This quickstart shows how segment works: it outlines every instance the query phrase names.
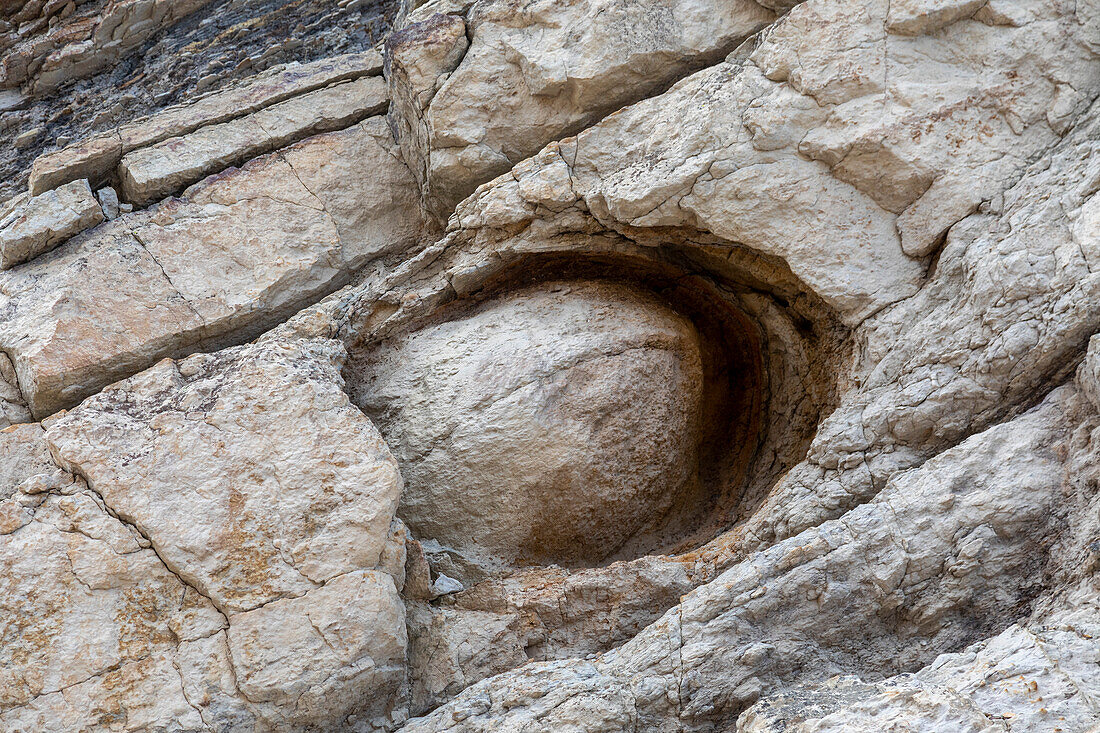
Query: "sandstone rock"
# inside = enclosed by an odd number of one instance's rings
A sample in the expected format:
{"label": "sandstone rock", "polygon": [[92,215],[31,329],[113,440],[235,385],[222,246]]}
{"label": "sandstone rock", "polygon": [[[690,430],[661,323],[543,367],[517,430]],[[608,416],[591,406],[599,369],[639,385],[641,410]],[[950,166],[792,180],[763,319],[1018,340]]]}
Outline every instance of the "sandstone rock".
{"label": "sandstone rock", "polygon": [[[1093,3],[1030,4],[999,0],[768,0],[760,6],[529,5],[408,0],[398,11],[409,23],[390,43],[387,74],[407,170],[382,118],[316,137],[201,181],[177,199],[103,224],[0,277],[0,426],[72,407],[70,412],[0,430],[0,728],[14,730],[691,731],[1090,730],[1100,725],[1100,586],[1100,259],[1100,9]],[[0,1],[0,39],[61,24],[105,5]],[[153,138],[175,125],[214,126],[194,107],[147,127]],[[112,168],[125,154],[123,132],[88,147]],[[448,224],[441,240],[419,220],[420,194]],[[500,173],[451,210],[445,196],[464,195],[496,164]],[[12,135],[46,124],[0,114]],[[30,198],[0,205],[0,220]]]}
{"label": "sandstone rock", "polygon": [[[118,219],[71,241],[46,257],[1,275],[0,302],[3,347],[14,364],[22,394],[34,416],[43,417],[75,403],[105,384],[147,366],[160,352],[174,350],[180,334],[197,339],[202,322],[168,280],[157,263],[126,228],[124,220]],[[92,349],[83,344],[96,343]]]}
{"label": "sandstone rock", "polygon": [[125,154],[147,147],[258,111],[264,108],[342,81],[380,74],[382,57],[375,51],[350,54],[306,64],[295,64],[261,75],[238,87],[204,97],[192,103],[167,109],[146,119],[125,124],[115,131],[92,137],[35,159],[29,185],[32,193],[37,194],[77,178],[87,178],[98,181],[110,175]]}
{"label": "sandstone rock", "polygon": [[112,220],[118,217],[121,212],[120,205],[117,193],[113,187],[105,187],[95,192],[96,197],[103,211],[104,217],[108,220]]}
{"label": "sandstone rock", "polygon": [[749,703],[776,686],[823,678],[841,669],[869,674],[887,667],[920,665],[967,638],[976,628],[1027,610],[1020,602],[1041,559],[1039,550],[1050,513],[1061,495],[1059,444],[1067,439],[1074,410],[1082,408],[1079,394],[1071,387],[1056,391],[1035,411],[974,437],[892,481],[874,501],[761,552],[685,597],[681,604],[626,644],[589,662],[552,662],[529,665],[478,683],[426,717],[409,722],[404,731],[484,731],[538,724],[548,729],[611,731],[633,726],[654,730],[712,727],[732,722]]}
{"label": "sandstone rock", "polygon": [[15,368],[7,354],[0,352],[0,426],[7,427],[8,425],[30,421],[32,416],[21,393]]}
{"label": "sandstone rock", "polygon": [[40,425],[33,422],[6,428],[0,432],[0,454],[3,458],[0,468],[0,500],[6,500],[15,495],[23,481],[34,476],[54,472],[57,468],[50,456],[47,444],[44,439],[44,432]]}
{"label": "sandstone rock", "polygon": [[359,571],[343,574],[301,597],[275,601],[254,610],[230,616],[229,640],[240,693],[258,706],[279,729],[308,729],[325,720],[343,724],[344,730],[381,730],[403,720],[390,718],[406,675],[404,670],[406,639],[404,611],[391,576],[380,572]]}
{"label": "sandstone rock", "polygon": [[[334,343],[311,344],[272,342],[161,364],[105,391],[50,423],[46,437],[62,464],[81,474],[112,509],[135,525],[151,541],[166,564],[228,612],[249,611],[277,599],[300,596],[343,574],[379,564],[401,488],[397,469],[378,433],[348,400],[340,386],[341,349]],[[175,463],[174,456],[190,455],[186,468]]]}
{"label": "sandstone rock", "polygon": [[[122,722],[129,726],[200,730],[204,722],[200,711],[189,703],[184,674],[174,660],[187,656],[193,647],[207,645],[223,633],[224,619],[210,604],[168,571],[138,534],[107,513],[95,494],[70,477],[70,484],[58,493],[26,494],[22,490],[0,502],[0,507],[22,504],[30,519],[16,530],[0,534],[0,640],[0,723],[5,730],[26,731],[46,729],[87,730]],[[200,683],[229,696],[232,686],[231,671],[225,667],[221,676]],[[41,453],[29,463],[16,457],[7,467],[27,473],[41,468]]]}
{"label": "sandstone rock", "polygon": [[0,224],[0,269],[8,269],[34,258],[52,249],[83,230],[95,226],[104,220],[103,211],[92,193],[87,180],[79,180],[34,197],[4,217]]}
{"label": "sandstone rock", "polygon": [[[406,640],[404,614],[393,575],[380,569],[385,544],[404,541],[389,526],[401,485],[396,467],[376,431],[341,391],[339,344],[272,342],[160,365],[42,427],[25,424],[0,433],[0,606],[4,611],[0,627],[0,720],[6,730],[95,729],[122,721],[132,729],[229,730],[381,729],[400,721]],[[206,456],[189,476],[175,472],[174,455]],[[301,441],[307,434],[330,449],[322,455]],[[50,454],[82,474],[76,478],[57,467]],[[120,473],[119,455],[141,459]],[[17,507],[24,514],[18,526],[7,526]],[[156,484],[156,465],[167,471]],[[238,462],[250,450],[255,460]]]}
{"label": "sandstone rock", "polygon": [[[1028,169],[1027,161],[1056,143],[1066,128],[1052,128],[1046,114],[1063,79],[1080,92],[1071,105],[1075,115],[1085,111],[1098,92],[1097,56],[1080,34],[1062,35],[1061,27],[1085,28],[1053,8],[1032,15],[1025,28],[961,21],[934,35],[906,36],[887,34],[883,27],[888,3],[801,4],[774,24],[755,47],[683,80],[666,94],[636,104],[547,150],[457,209],[453,223],[464,228],[511,227],[536,217],[539,205],[556,213],[562,223],[578,209],[590,213],[604,228],[691,227],[784,259],[791,269],[852,324],[917,291],[924,267],[916,258],[927,256],[950,226],[1011,186]],[[929,55],[953,58],[952,62],[923,71],[919,60]],[[1063,48],[1058,54],[1035,57],[1035,46]],[[988,130],[980,139],[966,132],[981,124]],[[1005,104],[1018,111],[1004,117]]]}
{"label": "sandstone rock", "polygon": [[86,76],[115,61],[138,46],[159,30],[207,4],[211,0],[110,0],[99,14],[79,14],[54,27],[47,33],[17,45],[5,55],[0,66],[0,87],[10,87],[29,82],[35,92],[49,91],[70,79]]}
{"label": "sandstone rock", "polygon": [[557,283],[506,295],[467,314],[385,345],[354,366],[353,395],[369,416],[377,421],[402,466],[405,485],[400,514],[419,538],[438,540],[476,563],[595,563],[616,552],[633,535],[660,522],[695,476],[703,384],[699,338],[690,322],[671,311],[652,295],[609,283]]}
{"label": "sandstone rock", "polygon": [[[643,1],[624,3],[550,0],[527,5],[519,15],[510,3],[481,0],[462,10],[464,17],[432,15],[436,8],[448,14],[446,3],[428,3],[411,15],[412,23],[389,38],[387,46],[389,75],[402,150],[421,184],[428,208],[443,218],[478,185],[503,172],[550,141],[572,134],[611,112],[668,86],[687,72],[723,57],[746,37],[774,19],[774,13],[753,2],[712,3],[687,1],[668,4]],[[466,35],[473,41],[467,50]]]}
{"label": "sandstone rock", "polygon": [[366,78],[311,92],[228,122],[201,128],[182,137],[177,137],[124,155],[119,166],[119,175],[125,200],[143,207],[178,191],[208,175],[316,134],[344,128],[384,111],[388,102],[383,83],[379,78]]}
{"label": "sandstone rock", "polygon": [[344,131],[309,139],[282,154],[273,154],[198,184],[178,199],[132,217],[124,216],[65,245],[44,259],[0,276],[0,346],[12,357],[26,401],[35,415],[41,418],[167,356],[188,352],[201,343],[217,345],[247,339],[297,309],[348,282],[352,272],[376,256],[418,240],[421,219],[411,176],[396,158],[382,122],[376,118]]}

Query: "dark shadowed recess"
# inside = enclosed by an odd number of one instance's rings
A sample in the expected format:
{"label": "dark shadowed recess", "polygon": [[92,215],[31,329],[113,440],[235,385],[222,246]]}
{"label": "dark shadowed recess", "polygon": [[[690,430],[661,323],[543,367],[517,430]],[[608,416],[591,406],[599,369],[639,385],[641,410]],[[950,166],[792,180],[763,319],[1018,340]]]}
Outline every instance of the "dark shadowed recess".
{"label": "dark shadowed recess", "polygon": [[609,280],[645,288],[693,323],[702,341],[705,383],[697,485],[611,557],[584,564],[594,565],[656,553],[677,553],[693,550],[752,514],[777,479],[804,456],[820,420],[832,410],[851,350],[850,335],[829,308],[797,281],[783,263],[740,248],[725,248],[720,259],[702,255],[697,247],[673,244],[654,248],[644,256],[566,252],[523,255],[489,272],[474,292],[408,319],[396,328],[384,327],[384,336],[366,336],[350,346],[345,375],[353,401],[362,368],[375,345],[426,326],[463,317],[492,300],[517,289],[552,281]]}

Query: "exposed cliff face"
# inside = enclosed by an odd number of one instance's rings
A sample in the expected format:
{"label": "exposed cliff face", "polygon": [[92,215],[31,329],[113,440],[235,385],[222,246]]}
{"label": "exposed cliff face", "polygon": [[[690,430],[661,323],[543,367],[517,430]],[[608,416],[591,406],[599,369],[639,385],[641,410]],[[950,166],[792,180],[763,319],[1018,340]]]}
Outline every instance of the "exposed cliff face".
{"label": "exposed cliff face", "polygon": [[[6,730],[555,731],[1088,731],[1100,725],[1100,582],[1096,580],[1100,474],[1100,7],[1091,2],[852,0],[759,3],[434,0],[393,9],[396,27],[380,51],[365,47],[372,30],[307,31],[301,58],[143,119],[121,114],[57,151],[11,158],[26,187],[0,208],[0,426],[0,556],[0,727]],[[319,25],[375,12],[357,3],[156,3],[13,4],[3,68],[35,110],[124,73],[202,93],[206,82],[168,75],[280,35],[284,53],[296,53],[280,18]],[[119,44],[96,46],[112,14],[138,18]],[[95,54],[135,59],[104,72]],[[250,38],[210,27],[267,29]]]}
{"label": "exposed cliff face", "polygon": [[0,8],[0,131],[7,143],[0,151],[0,199],[6,199],[24,187],[31,162],[39,155],[168,107],[231,86],[273,67],[368,49],[383,38],[393,14],[393,7],[383,2],[311,0],[96,0],[18,0]]}

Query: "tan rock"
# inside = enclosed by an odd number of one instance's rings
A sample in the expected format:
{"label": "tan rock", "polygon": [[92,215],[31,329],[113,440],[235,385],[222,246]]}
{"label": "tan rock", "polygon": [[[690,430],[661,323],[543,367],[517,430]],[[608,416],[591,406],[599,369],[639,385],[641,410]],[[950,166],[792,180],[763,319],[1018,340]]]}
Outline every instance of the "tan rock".
{"label": "tan rock", "polygon": [[980,0],[901,0],[891,3],[886,29],[893,32],[911,35],[926,34],[940,29],[950,24],[971,16],[987,3]]}
{"label": "tan rock", "polygon": [[690,322],[644,291],[602,282],[563,282],[528,288],[493,300],[469,313],[370,351],[351,370],[351,394],[379,426],[400,463],[405,483],[400,514],[420,540],[434,539],[477,563],[593,563],[612,555],[632,536],[660,522],[696,479],[703,380],[699,338]]}
{"label": "tan rock", "polygon": [[37,423],[26,423],[0,430],[0,500],[10,499],[18,491],[20,484],[30,477],[55,472],[58,468],[50,456],[43,429]]}
{"label": "tan rock", "polygon": [[32,198],[0,220],[0,270],[11,268],[47,252],[73,236],[104,221],[102,209],[92,193],[87,180],[78,180]]}
{"label": "tan rock", "polygon": [[713,727],[733,719],[770,688],[826,679],[841,669],[872,675],[883,666],[921,666],[958,643],[974,618],[1001,619],[1027,611],[1019,595],[1030,582],[1053,505],[1060,500],[1064,449],[1081,397],[1072,386],[1055,391],[1036,410],[972,438],[910,472],[901,473],[870,503],[747,558],[715,581],[686,595],[680,604],[623,646],[587,661],[575,660],[530,664],[472,685],[454,700],[405,726],[406,732],[515,730],[530,725],[606,733],[634,726],[651,730]]}
{"label": "tan rock", "polygon": [[343,573],[378,566],[402,486],[396,465],[377,432],[340,389],[341,347],[331,341],[313,344],[276,341],[161,364],[94,397],[52,422],[46,435],[58,460],[84,477],[114,511],[134,523],[151,542],[167,565],[226,611],[247,611],[279,598],[300,596]]}
{"label": "tan rock", "polygon": [[0,275],[0,312],[0,337],[18,375],[19,386],[31,412],[39,418],[74,404],[103,385],[146,366],[162,353],[177,348],[181,336],[198,339],[202,322],[168,280],[159,265],[129,232],[123,219],[117,219],[64,245],[43,258]]}
{"label": "tan rock", "polygon": [[404,610],[391,576],[382,572],[360,571],[343,574],[299,598],[274,601],[260,608],[230,617],[229,642],[241,694],[256,705],[278,728],[296,730],[327,722],[350,731],[379,730],[392,723],[391,714],[405,679],[406,636]]}
{"label": "tan rock", "polygon": [[200,714],[188,703],[172,660],[180,643],[206,638],[225,626],[221,615],[165,568],[151,549],[143,549],[139,536],[105,511],[96,496],[76,483],[69,494],[42,496],[30,522],[12,533],[0,535],[0,640],[0,722],[6,730],[91,729],[122,719],[133,727],[174,725],[195,730],[203,724]]}
{"label": "tan rock", "polygon": [[1100,644],[1097,640],[1096,592],[1092,588],[1090,607],[1066,609],[1026,626],[1014,624],[1000,634],[957,653],[945,654],[914,674],[904,674],[871,685],[852,678],[837,678],[817,687],[801,688],[760,701],[740,716],[736,730],[741,733],[875,732],[902,725],[912,731],[958,731],[968,733],[1000,733],[1002,720],[1019,731],[1091,730],[1097,722],[1095,707],[1100,681],[1096,671],[1100,657]]}
{"label": "tan rock", "polygon": [[[0,86],[8,87],[25,84],[35,93],[47,93],[70,79],[85,77],[116,61],[128,52],[136,48],[161,29],[174,23],[190,13],[208,4],[211,0],[115,0],[103,6],[101,13],[76,15],[69,21],[50,26],[50,31],[37,37],[32,36],[8,51],[0,65]],[[28,3],[32,13],[36,12],[35,5],[41,8],[41,3]]]}
{"label": "tan rock", "polygon": [[375,76],[381,73],[381,55],[374,50],[362,53],[349,54],[306,64],[292,64],[260,74],[238,87],[206,96],[192,103],[167,109],[143,120],[126,123],[117,130],[74,143],[61,150],[43,155],[35,160],[30,177],[30,190],[35,195],[82,177],[98,182],[112,173],[124,154],[242,116],[294,97],[339,82],[364,76]]}
{"label": "tan rock", "polygon": [[[554,140],[572,134],[620,108],[662,89],[692,69],[713,62],[734,49],[743,39],[774,19],[774,13],[753,2],[712,3],[681,0],[669,4],[637,0],[623,4],[596,1],[547,0],[527,5],[519,15],[510,3],[481,0],[465,11],[466,23],[455,17],[431,16],[437,3],[428,3],[411,15],[412,24],[392,36],[387,45],[398,132],[403,151],[422,186],[428,208],[442,218],[477,187]],[[466,50],[465,35],[473,40]]]}
{"label": "tan rock", "polygon": [[421,234],[421,214],[416,204],[415,182],[395,154],[380,119],[336,133],[311,138],[282,153],[270,155],[205,181],[187,191],[182,200],[171,200],[152,210],[117,219],[61,247],[46,258],[0,275],[0,346],[13,360],[25,398],[35,416],[43,417],[165,357],[195,350],[200,344],[217,345],[247,340],[305,305],[346,284],[354,270],[386,252],[409,247]]}
{"label": "tan rock", "polygon": [[9,357],[0,351],[0,426],[6,427],[9,425],[31,421],[32,416],[19,388],[16,370]]}
{"label": "tan rock", "polygon": [[138,206],[144,206],[175,193],[209,175],[315,134],[344,128],[385,110],[388,100],[381,78],[369,77],[304,94],[232,121],[201,128],[182,137],[171,138],[151,146],[138,149],[123,156],[118,171],[124,198]]}

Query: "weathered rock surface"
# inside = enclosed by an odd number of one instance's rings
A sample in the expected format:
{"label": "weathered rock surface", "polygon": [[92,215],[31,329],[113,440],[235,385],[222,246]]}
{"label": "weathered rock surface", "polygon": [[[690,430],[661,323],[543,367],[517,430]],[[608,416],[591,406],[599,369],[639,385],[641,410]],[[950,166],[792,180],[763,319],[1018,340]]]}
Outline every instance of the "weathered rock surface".
{"label": "weathered rock surface", "polygon": [[311,92],[232,121],[204,128],[182,137],[168,139],[151,147],[140,149],[123,156],[119,169],[122,191],[126,200],[140,206],[162,199],[207,176],[315,134],[344,128],[385,111],[388,102],[382,81],[377,78],[366,78]]}
{"label": "weathered rock surface", "polygon": [[1061,390],[1033,412],[977,436],[892,481],[872,502],[757,554],[686,597],[681,604],[622,647],[583,664],[556,662],[531,665],[476,684],[446,706],[404,728],[409,731],[521,729],[533,725],[549,730],[571,727],[588,731],[704,729],[734,719],[744,706],[772,686],[828,676],[839,669],[871,675],[886,668],[920,665],[978,628],[1020,614],[1034,585],[1043,534],[1060,495],[1062,462],[1056,444],[1070,437],[1065,416],[1079,397],[1071,390]]}
{"label": "weathered rock surface", "polygon": [[43,258],[0,275],[0,346],[13,360],[22,392],[33,413],[41,418],[165,357],[194,350],[199,344],[246,340],[304,305],[347,283],[355,270],[383,254],[410,246],[421,233],[414,181],[394,154],[395,148],[381,118],[372,118],[345,131],[319,136],[211,178],[152,209],[120,217],[74,239]]}
{"label": "weathered rock surface", "polygon": [[[0,12],[0,63],[9,58],[12,70],[29,60],[29,74],[16,88],[0,89],[0,135],[19,144],[0,146],[0,200],[25,189],[31,163],[42,154],[58,151],[96,132],[113,137],[121,127],[131,129],[136,119],[194,99],[204,105],[212,92],[246,90],[254,79],[270,90],[272,82],[290,89],[302,66],[318,60],[322,66],[342,64],[339,55],[367,53],[383,38],[395,9],[381,1],[296,0],[292,5],[280,0],[201,0],[196,9],[180,17],[179,11],[197,2],[180,3],[89,0],[79,2],[34,0],[16,2]],[[39,84],[44,59],[65,46],[59,60],[73,60],[78,55],[98,56],[109,62],[93,72],[94,66],[65,64],[48,84]],[[145,39],[122,54],[121,34],[135,41],[131,28]],[[100,26],[108,34],[105,45],[96,43],[94,36]],[[242,106],[235,114],[256,111]],[[92,32],[90,41],[79,40]],[[89,176],[81,173],[67,180]]]}
{"label": "weathered rock surface", "polygon": [[364,76],[375,76],[381,72],[381,55],[374,51],[346,55],[302,65],[294,64],[259,75],[238,87],[204,97],[192,103],[169,108],[143,120],[123,124],[109,133],[92,137],[36,159],[30,173],[29,188],[36,195],[74,179],[84,177],[99,181],[108,178],[125,154],[243,116],[339,82]]}
{"label": "weathered rock surface", "polygon": [[741,716],[736,730],[751,733],[830,731],[882,731],[898,725],[914,731],[950,731],[991,733],[1006,730],[1047,731],[1095,730],[1097,718],[1096,704],[1100,690],[1100,644],[1095,643],[1098,615],[1095,587],[1082,589],[1084,605],[1036,620],[1028,627],[1013,625],[997,636],[957,653],[943,655],[919,672],[868,685],[854,678],[837,678],[817,688],[793,691],[758,703]]}
{"label": "weathered rock surface", "polygon": [[551,0],[525,4],[520,12],[513,3],[483,0],[461,6],[448,2],[430,2],[417,9],[406,26],[388,39],[389,78],[395,102],[398,134],[406,159],[420,182],[430,211],[444,217],[480,184],[504,172],[548,142],[576,132],[617,109],[663,89],[692,70],[708,65],[731,51],[743,39],[776,18],[773,11],[751,0],[717,3],[687,0],[668,3],[637,0],[626,2]]}
{"label": "weathered rock surface", "polygon": [[0,269],[8,269],[43,254],[74,235],[103,221],[104,215],[101,206],[93,195],[87,180],[78,180],[29,199],[24,204],[17,206],[0,221]]}
{"label": "weathered rock surface", "polygon": [[[0,729],[29,730],[754,732],[803,731],[1092,731],[1100,727],[1100,137],[1100,7],[1094,2],[1031,4],[1000,0],[819,0],[734,4],[405,2],[385,53],[390,112],[285,146],[337,117],[310,99],[362,105],[348,90],[382,86],[367,56],[293,68],[44,158],[39,180],[106,179],[150,161],[149,208],[128,212],[102,191],[109,220],[0,276]],[[291,134],[256,138],[246,127],[283,109]],[[74,16],[77,10],[36,4],[27,17]],[[40,132],[21,129],[11,148],[31,151]],[[421,204],[446,225],[441,234],[421,219]],[[4,219],[30,199],[28,191],[0,208]],[[178,199],[153,200],[193,181]]]}
{"label": "weathered rock surface", "polygon": [[613,283],[560,282],[508,294],[468,314],[388,342],[353,367],[352,397],[379,426],[402,466],[405,483],[401,514],[415,534],[450,546],[471,563],[590,564],[612,556],[631,537],[665,517],[697,477],[703,373],[698,334],[691,323],[649,294]]}
{"label": "weathered rock surface", "polygon": [[[338,342],[270,342],[162,364],[106,391],[47,426],[22,425],[0,433],[0,453],[6,460],[0,483],[0,602],[3,606],[0,717],[6,730],[100,729],[120,719],[129,728],[176,729],[374,730],[387,723],[404,684],[406,632],[397,579],[390,572],[391,519],[402,487],[396,465],[376,429],[347,399],[339,374],[343,351]],[[178,472],[177,456],[196,457],[187,474]],[[53,465],[51,454],[75,476]]]}
{"label": "weathered rock surface", "polygon": [[[167,0],[110,0],[99,4],[99,13],[86,9],[74,16],[75,5],[67,10],[64,3],[30,2],[11,18],[17,23],[30,21],[32,26],[50,25],[49,30],[19,43],[6,52],[0,66],[0,87],[7,88],[19,86],[29,81],[31,91],[38,93],[54,88],[70,78],[87,76],[118,60],[158,31],[208,4],[211,0],[186,0],[182,2]],[[55,18],[63,22],[48,23]]]}
{"label": "weathered rock surface", "polygon": [[[166,563],[226,611],[246,612],[281,597],[301,595],[339,575],[378,564],[400,492],[400,478],[377,431],[350,405],[338,382],[339,349],[332,345],[284,344],[277,342],[161,364],[92,398],[49,424],[47,437],[56,456],[67,467],[84,477],[114,510],[148,537]],[[184,452],[194,456],[185,469],[169,459]],[[117,461],[119,455],[129,456],[124,466]]]}

